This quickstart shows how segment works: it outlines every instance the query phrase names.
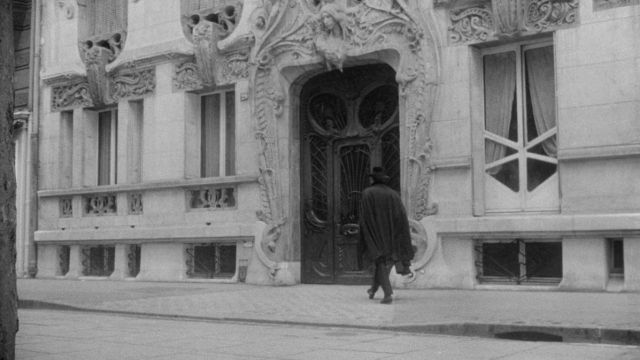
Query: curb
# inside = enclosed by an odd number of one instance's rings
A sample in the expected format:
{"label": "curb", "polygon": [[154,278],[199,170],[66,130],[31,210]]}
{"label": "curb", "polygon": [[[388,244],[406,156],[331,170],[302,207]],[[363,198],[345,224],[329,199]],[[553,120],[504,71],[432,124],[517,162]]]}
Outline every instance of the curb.
{"label": "curb", "polygon": [[88,308],[35,300],[18,299],[18,309],[69,311],[127,316],[145,317],[172,320],[208,322],[229,322],[253,324],[288,325],[333,328],[341,328],[383,331],[388,331],[424,334],[477,337],[527,341],[565,342],[572,343],[589,343],[640,346],[640,330],[607,328],[564,327],[529,325],[470,323],[429,324],[425,325],[382,325],[378,326],[328,323],[315,323],[300,321],[286,321],[263,319],[254,319],[227,317],[216,317],[124,311]]}

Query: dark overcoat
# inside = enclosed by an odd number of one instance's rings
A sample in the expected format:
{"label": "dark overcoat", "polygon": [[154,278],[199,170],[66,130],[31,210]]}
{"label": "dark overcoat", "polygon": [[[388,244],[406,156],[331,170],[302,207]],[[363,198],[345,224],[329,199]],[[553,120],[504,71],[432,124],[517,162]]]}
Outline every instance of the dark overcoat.
{"label": "dark overcoat", "polygon": [[383,257],[386,261],[410,261],[414,256],[407,214],[404,206],[398,193],[388,186],[382,183],[375,183],[363,191],[360,212],[361,249],[365,250],[369,257],[373,260]]}

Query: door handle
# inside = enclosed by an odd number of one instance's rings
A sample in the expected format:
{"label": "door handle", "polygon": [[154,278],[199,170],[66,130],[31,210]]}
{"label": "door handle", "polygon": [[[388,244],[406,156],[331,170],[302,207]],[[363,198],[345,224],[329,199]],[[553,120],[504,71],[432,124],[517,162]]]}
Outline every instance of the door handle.
{"label": "door handle", "polygon": [[341,225],[341,229],[340,233],[345,236],[354,236],[359,234],[360,230],[360,228],[358,224],[354,224],[350,223],[351,224],[345,224]]}

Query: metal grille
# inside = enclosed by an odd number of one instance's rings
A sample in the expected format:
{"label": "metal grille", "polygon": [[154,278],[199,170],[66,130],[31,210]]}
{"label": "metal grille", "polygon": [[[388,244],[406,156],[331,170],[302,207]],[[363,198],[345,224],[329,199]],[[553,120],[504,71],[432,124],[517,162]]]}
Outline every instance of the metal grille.
{"label": "metal grille", "polygon": [[387,172],[390,178],[389,185],[390,187],[399,192],[401,191],[400,186],[400,167],[399,138],[399,127],[394,127],[382,136],[381,142],[382,144],[382,166]]}
{"label": "metal grille", "polygon": [[236,245],[226,244],[204,243],[202,244],[192,244],[186,247],[186,255],[187,275],[192,278],[230,278],[234,276],[236,269]]}
{"label": "metal grille", "polygon": [[100,245],[98,246],[86,247],[82,249],[82,257],[83,275],[88,276],[109,276],[114,272],[115,246],[106,246]]}
{"label": "metal grille", "polygon": [[66,246],[64,245],[58,247],[59,270],[57,275],[63,276],[67,274],[69,270],[70,258],[70,246]]}
{"label": "metal grille", "polygon": [[140,270],[141,256],[141,249],[140,245],[130,245],[127,253],[128,267],[129,277],[135,277],[139,274]]}
{"label": "metal grille", "polygon": [[316,216],[322,221],[326,221],[328,217],[328,202],[327,195],[328,183],[327,154],[327,142],[323,139],[317,136],[310,136],[309,143],[311,163],[311,193],[312,209]]}
{"label": "metal grille", "polygon": [[476,266],[478,278],[481,282],[505,282],[518,284],[527,283],[558,283],[562,277],[562,247],[560,241],[542,241],[518,239],[508,241],[479,241],[475,244],[476,260]]}

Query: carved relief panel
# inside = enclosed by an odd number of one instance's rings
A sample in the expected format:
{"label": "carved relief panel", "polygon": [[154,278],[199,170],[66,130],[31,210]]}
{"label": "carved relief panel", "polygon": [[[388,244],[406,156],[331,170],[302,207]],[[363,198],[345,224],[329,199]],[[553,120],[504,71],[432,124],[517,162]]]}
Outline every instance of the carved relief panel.
{"label": "carved relief panel", "polygon": [[448,29],[450,39],[452,43],[474,43],[533,34],[543,32],[551,31],[564,26],[571,25],[577,22],[579,0],[482,0],[480,1],[441,1],[437,4],[450,7],[448,11],[451,24]]}

